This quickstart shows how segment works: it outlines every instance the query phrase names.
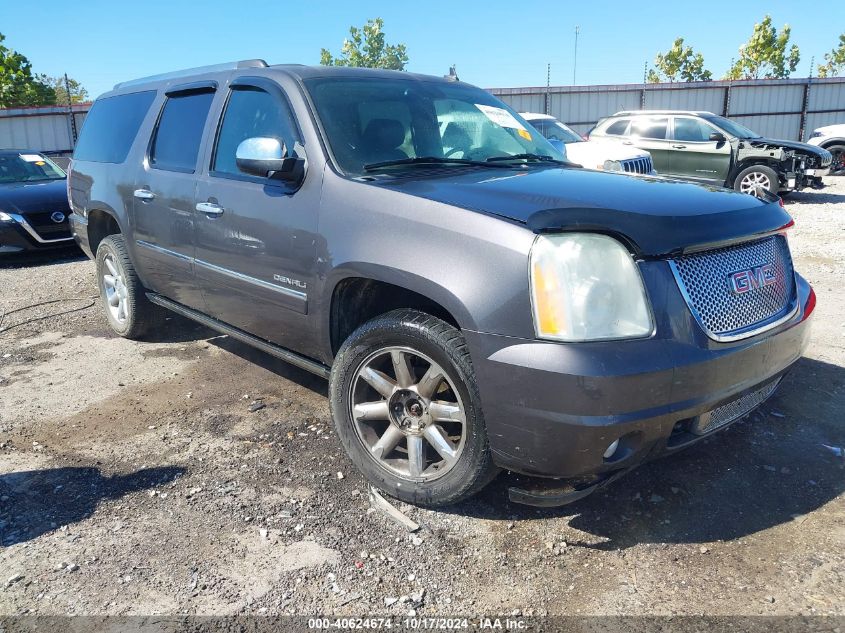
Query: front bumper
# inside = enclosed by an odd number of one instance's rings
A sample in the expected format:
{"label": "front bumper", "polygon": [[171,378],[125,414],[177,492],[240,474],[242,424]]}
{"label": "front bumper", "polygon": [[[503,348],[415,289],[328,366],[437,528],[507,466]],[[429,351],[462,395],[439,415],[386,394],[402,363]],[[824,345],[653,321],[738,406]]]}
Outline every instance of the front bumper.
{"label": "front bumper", "polygon": [[[732,343],[718,343],[708,338],[694,320],[678,290],[667,284],[651,299],[657,311],[657,332],[646,340],[565,344],[514,338],[476,332],[464,332],[474,363],[493,459],[502,468],[527,475],[564,479],[608,479],[660,454],[686,447],[705,436],[691,432],[702,416],[742,396],[758,390],[781,377],[802,354],[809,340],[809,321],[816,299],[808,283],[797,275],[799,310],[790,320],[766,332]],[[648,276],[663,277],[662,262],[651,262]],[[619,440],[618,449],[607,459],[603,455],[614,440]]]}
{"label": "front bumper", "polygon": [[0,255],[13,254],[29,252],[38,252],[51,249],[68,248],[73,246],[73,238],[59,239],[44,239],[30,226],[23,217],[12,213],[13,221],[0,222]]}

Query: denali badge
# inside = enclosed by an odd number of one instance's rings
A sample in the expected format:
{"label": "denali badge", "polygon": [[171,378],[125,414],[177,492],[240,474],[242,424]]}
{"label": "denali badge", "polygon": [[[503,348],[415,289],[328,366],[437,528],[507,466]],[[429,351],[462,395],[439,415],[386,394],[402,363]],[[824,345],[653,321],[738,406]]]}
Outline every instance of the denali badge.
{"label": "denali badge", "polygon": [[774,284],[778,280],[773,264],[767,263],[749,269],[733,272],[728,275],[728,285],[731,292],[738,295],[743,294],[751,290]]}
{"label": "denali badge", "polygon": [[64,221],[65,219],[65,214],[61,212],[57,211],[51,214],[50,218],[56,223],[60,223]]}
{"label": "denali badge", "polygon": [[290,278],[284,275],[274,274],[273,277],[274,281],[280,282],[284,284],[297,287],[303,289],[303,290],[307,288],[307,284],[297,279]]}

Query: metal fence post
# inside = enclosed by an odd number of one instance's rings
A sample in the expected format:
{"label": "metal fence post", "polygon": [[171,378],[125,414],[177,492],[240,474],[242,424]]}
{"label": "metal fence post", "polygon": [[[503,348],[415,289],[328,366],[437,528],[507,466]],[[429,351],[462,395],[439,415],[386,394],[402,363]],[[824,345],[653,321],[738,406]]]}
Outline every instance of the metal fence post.
{"label": "metal fence post", "polygon": [[802,105],[799,128],[799,141],[803,142],[805,138],[805,131],[809,100],[812,78],[808,77],[804,85]]}

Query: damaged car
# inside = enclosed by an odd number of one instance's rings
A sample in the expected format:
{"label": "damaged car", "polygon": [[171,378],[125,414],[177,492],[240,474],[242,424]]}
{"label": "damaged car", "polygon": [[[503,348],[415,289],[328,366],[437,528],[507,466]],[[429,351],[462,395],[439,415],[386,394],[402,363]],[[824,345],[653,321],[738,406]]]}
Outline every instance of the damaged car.
{"label": "damaged car", "polygon": [[654,111],[622,111],[600,121],[590,133],[590,138],[616,138],[651,153],[656,171],[660,174],[705,184],[729,187],[762,198],[767,191],[782,195],[807,188],[820,189],[824,186],[822,176],[829,172],[832,160],[832,153],[820,147],[793,141],[769,139],[730,119],[703,111]]}

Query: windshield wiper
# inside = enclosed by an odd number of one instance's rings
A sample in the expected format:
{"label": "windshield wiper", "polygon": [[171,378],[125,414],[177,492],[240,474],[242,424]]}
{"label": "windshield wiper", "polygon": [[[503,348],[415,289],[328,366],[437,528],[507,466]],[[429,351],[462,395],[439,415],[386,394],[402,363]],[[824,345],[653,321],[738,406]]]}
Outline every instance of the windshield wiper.
{"label": "windshield wiper", "polygon": [[569,166],[574,166],[574,164],[568,161],[556,159],[550,156],[530,153],[524,153],[506,156],[497,156],[486,159],[486,162],[502,162],[514,160],[534,160]]}
{"label": "windshield wiper", "polygon": [[386,167],[414,165],[447,165],[451,164],[480,166],[485,167],[492,167],[487,162],[464,159],[443,157],[427,156],[416,157],[365,164],[363,170],[368,171]]}

